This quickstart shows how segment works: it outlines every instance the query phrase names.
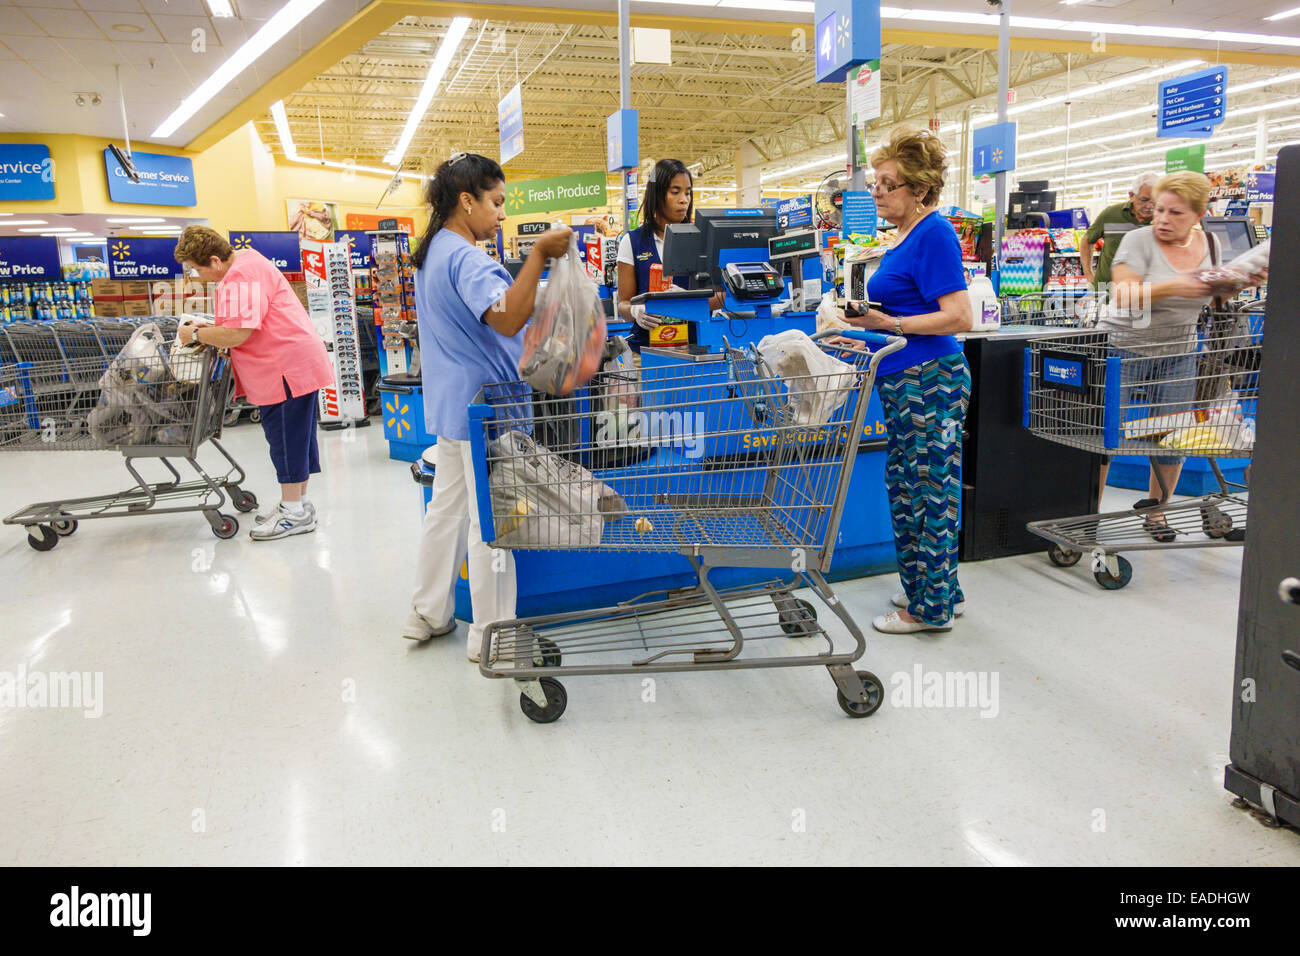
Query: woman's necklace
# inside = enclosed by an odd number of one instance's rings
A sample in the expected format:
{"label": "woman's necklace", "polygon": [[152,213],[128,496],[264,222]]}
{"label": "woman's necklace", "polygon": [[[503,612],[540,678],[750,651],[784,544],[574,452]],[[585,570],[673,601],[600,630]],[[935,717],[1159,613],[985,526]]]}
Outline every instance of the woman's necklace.
{"label": "woman's necklace", "polygon": [[1196,237],[1196,233],[1193,229],[1189,234],[1187,240],[1179,244],[1177,244],[1179,248],[1188,248],[1195,239]]}
{"label": "woman's necklace", "polygon": [[901,242],[904,237],[909,234],[914,225],[923,217],[922,211],[924,207],[918,206],[914,217],[904,225],[899,225],[899,234],[898,241]]}

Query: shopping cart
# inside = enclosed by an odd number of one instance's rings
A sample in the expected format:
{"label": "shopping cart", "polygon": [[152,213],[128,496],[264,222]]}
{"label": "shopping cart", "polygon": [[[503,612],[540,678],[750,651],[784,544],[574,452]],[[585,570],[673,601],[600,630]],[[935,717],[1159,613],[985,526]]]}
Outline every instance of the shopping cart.
{"label": "shopping cart", "polygon": [[[880,679],[853,666],[866,650],[864,636],[826,580],[879,358],[904,346],[904,339],[856,330],[842,334],[874,347],[875,351],[823,349],[845,360],[843,373],[778,378],[755,352],[732,349],[679,366],[642,368],[639,392],[622,381],[597,383],[583,393],[562,399],[535,397],[523,382],[487,387],[470,410],[478,508],[484,540],[499,548],[612,552],[676,552],[687,558],[699,582],[690,588],[648,593],[615,606],[498,622],[486,628],[479,666],[485,676],[519,681],[521,710],[535,722],[551,722],[564,712],[568,696],[555,675],[637,674],[816,665],[829,669],[842,710],[856,718],[873,714],[884,697]],[[833,611],[852,637],[852,647],[840,647],[818,622],[815,606],[792,593],[806,585]],[[708,580],[709,569],[726,567],[782,571],[765,583],[720,589]],[[773,647],[768,640],[792,638],[823,640],[817,651]],[[768,655],[741,656],[755,647],[772,649]]]}
{"label": "shopping cart", "polygon": [[1162,475],[1152,467],[1162,493],[1159,500],[1145,499],[1129,510],[1031,522],[1027,529],[1049,541],[1048,558],[1059,567],[1073,566],[1087,553],[1098,585],[1111,591],[1128,585],[1133,569],[1120,551],[1241,545],[1246,532],[1247,487],[1226,480],[1217,458],[1250,458],[1253,447],[1263,313],[1220,310],[1199,324],[1162,330],[1099,331],[1031,341],[1025,352],[1024,425],[1041,438],[1100,454],[1206,458],[1220,488],[1217,492],[1173,503]]}
{"label": "shopping cart", "polygon": [[[248,512],[258,507],[255,495],[240,488],[246,474],[218,441],[231,375],[228,358],[208,348],[195,356],[172,361],[167,350],[149,358],[65,358],[0,366],[0,452],[113,450],[120,452],[136,486],[117,493],[32,503],[5,518],[3,523],[23,526],[33,549],[46,552],[77,529],[79,520],[196,511],[202,513],[218,538],[231,538],[238,532],[238,520],[220,511],[228,499],[237,511]],[[212,477],[197,462],[198,449],[206,442],[214,446],[230,465],[224,475]],[[141,458],[156,458],[169,471],[171,480],[148,483],[134,464]],[[171,459],[182,459],[198,474],[198,480],[183,481]]]}
{"label": "shopping cart", "polygon": [[1026,326],[1072,328],[1088,328],[1096,324],[1099,312],[1104,308],[1105,295],[1090,291],[1082,293],[1072,290],[1050,290],[1045,292],[1002,297],[1001,302],[1001,323],[1005,326]]}

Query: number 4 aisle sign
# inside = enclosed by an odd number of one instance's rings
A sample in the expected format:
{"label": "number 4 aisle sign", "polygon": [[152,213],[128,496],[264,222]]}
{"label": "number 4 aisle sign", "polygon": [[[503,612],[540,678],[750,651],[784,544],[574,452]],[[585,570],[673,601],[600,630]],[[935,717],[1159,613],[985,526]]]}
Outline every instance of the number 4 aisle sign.
{"label": "number 4 aisle sign", "polygon": [[878,60],[881,55],[880,0],[815,0],[815,72],[817,82],[843,82],[849,69],[871,60]]}

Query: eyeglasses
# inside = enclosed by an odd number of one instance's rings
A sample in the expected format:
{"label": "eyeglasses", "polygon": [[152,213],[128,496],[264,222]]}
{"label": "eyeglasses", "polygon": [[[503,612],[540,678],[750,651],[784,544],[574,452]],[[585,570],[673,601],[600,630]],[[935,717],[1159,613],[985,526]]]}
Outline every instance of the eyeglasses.
{"label": "eyeglasses", "polygon": [[905,186],[905,183],[891,184],[876,182],[868,185],[868,191],[874,193],[880,193],[889,194]]}

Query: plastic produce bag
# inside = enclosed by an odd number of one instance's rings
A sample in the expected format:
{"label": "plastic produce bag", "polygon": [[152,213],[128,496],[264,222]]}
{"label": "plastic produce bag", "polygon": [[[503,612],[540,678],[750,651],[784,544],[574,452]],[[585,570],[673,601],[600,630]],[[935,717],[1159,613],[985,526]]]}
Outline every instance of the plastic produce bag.
{"label": "plastic produce bag", "polygon": [[489,445],[489,457],[492,462],[489,484],[496,529],[495,545],[503,547],[540,547],[579,548],[600,545],[604,522],[617,520],[628,512],[623,498],[584,468],[557,456],[523,432],[512,429],[496,439]]}
{"label": "plastic produce bag", "polygon": [[766,365],[784,381],[793,424],[805,427],[824,425],[847,400],[856,381],[857,371],[855,367],[826,354],[805,332],[792,329],[762,338],[756,348]]}
{"label": "plastic produce bag", "polygon": [[571,236],[568,253],[553,262],[546,285],[537,296],[533,315],[527,327],[519,369],[521,378],[540,391],[552,395],[566,395],[590,381],[600,367],[606,332],[603,306],[595,285],[587,275],[578,251],[576,233]]}
{"label": "plastic produce bag", "polygon": [[111,370],[114,366],[121,372],[130,372],[130,377],[143,384],[155,383],[166,380],[169,376],[166,351],[163,335],[157,324],[150,322],[141,325],[133,332],[120,352],[110,365]]}
{"label": "plastic produce bag", "polygon": [[854,328],[851,324],[841,317],[837,307],[834,295],[824,295],[819,303],[816,314],[816,328],[818,332]]}

